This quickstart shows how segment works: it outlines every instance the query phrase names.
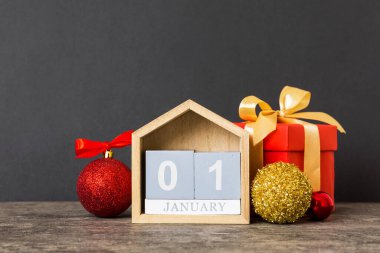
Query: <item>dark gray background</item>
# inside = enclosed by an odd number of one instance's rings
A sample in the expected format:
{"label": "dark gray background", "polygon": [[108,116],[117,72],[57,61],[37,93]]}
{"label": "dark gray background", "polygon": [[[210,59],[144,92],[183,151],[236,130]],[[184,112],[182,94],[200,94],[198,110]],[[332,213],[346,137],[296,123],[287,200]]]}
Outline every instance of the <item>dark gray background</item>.
{"label": "dark gray background", "polygon": [[[313,95],[309,111],[325,111],[338,119],[346,129],[348,134],[339,136],[339,150],[336,155],[336,200],[341,201],[380,201],[379,124],[380,46],[380,1],[374,1],[193,1],[0,1],[0,200],[76,200],[75,183],[81,170],[91,159],[74,159],[74,140],[78,137],[107,140],[128,129],[136,129],[185,100],[191,98],[228,119],[238,121],[237,108],[243,96],[253,94],[266,100],[276,107],[279,93],[283,85],[289,84],[310,90]],[[116,153],[119,159],[130,165],[130,147]]]}

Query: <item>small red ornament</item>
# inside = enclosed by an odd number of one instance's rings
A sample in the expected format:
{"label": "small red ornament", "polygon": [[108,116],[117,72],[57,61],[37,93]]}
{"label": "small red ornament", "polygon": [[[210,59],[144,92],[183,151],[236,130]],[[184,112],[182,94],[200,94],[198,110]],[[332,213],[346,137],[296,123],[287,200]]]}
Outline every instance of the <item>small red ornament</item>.
{"label": "small red ornament", "polygon": [[76,139],[76,150],[77,158],[84,158],[91,157],[104,152],[105,157],[91,162],[86,166],[80,174],[77,183],[77,193],[79,201],[87,211],[99,217],[113,217],[117,216],[126,210],[131,204],[131,173],[128,167],[120,161],[112,158],[113,153],[110,148],[120,148],[131,144],[131,135],[132,131],[128,131],[120,135],[110,142],[100,142],[81,139]]}
{"label": "small red ornament", "polygon": [[313,193],[310,207],[308,210],[307,214],[311,219],[316,220],[322,220],[326,218],[332,213],[334,206],[333,200],[332,199],[329,194],[326,193],[321,191],[319,191]]}

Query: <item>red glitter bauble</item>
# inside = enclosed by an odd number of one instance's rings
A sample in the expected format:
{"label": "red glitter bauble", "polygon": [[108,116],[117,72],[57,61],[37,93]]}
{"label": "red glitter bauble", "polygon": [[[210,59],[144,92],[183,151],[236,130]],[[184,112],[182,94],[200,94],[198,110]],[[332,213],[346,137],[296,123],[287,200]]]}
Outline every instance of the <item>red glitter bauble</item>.
{"label": "red glitter bauble", "polygon": [[118,160],[110,158],[100,158],[102,159],[95,160],[89,163],[80,174],[77,183],[77,194],[80,202],[87,211],[99,217],[114,217],[122,213],[131,205],[131,173],[128,167]]}
{"label": "red glitter bauble", "polygon": [[332,213],[334,206],[333,200],[332,199],[329,194],[328,194],[324,192],[320,191],[318,192],[314,192],[312,195],[311,205],[307,213],[310,218],[314,220],[322,220],[326,218]]}

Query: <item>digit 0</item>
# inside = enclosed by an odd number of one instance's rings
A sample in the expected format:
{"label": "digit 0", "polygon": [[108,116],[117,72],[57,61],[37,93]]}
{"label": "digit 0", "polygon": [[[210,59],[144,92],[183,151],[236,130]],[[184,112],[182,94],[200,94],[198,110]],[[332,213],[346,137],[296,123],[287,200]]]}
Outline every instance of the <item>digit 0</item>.
{"label": "digit 0", "polygon": [[[167,161],[164,161],[160,164],[158,172],[158,182],[161,189],[165,191],[169,191],[173,190],[176,186],[177,182],[177,168],[174,162],[169,160],[165,160]],[[170,183],[168,184],[166,184],[165,180],[165,176],[166,168],[169,168],[170,170]]]}

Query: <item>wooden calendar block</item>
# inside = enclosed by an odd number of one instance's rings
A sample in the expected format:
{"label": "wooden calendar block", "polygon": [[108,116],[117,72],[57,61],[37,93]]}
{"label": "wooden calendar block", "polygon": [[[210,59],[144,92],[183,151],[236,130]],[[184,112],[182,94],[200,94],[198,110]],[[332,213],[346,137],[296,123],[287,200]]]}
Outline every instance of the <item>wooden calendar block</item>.
{"label": "wooden calendar block", "polygon": [[194,184],[193,151],[146,151],[146,199],[194,199]]}
{"label": "wooden calendar block", "polygon": [[240,152],[202,152],[200,153],[194,153],[195,183],[195,199],[226,199],[224,200],[233,199],[240,199]]}

